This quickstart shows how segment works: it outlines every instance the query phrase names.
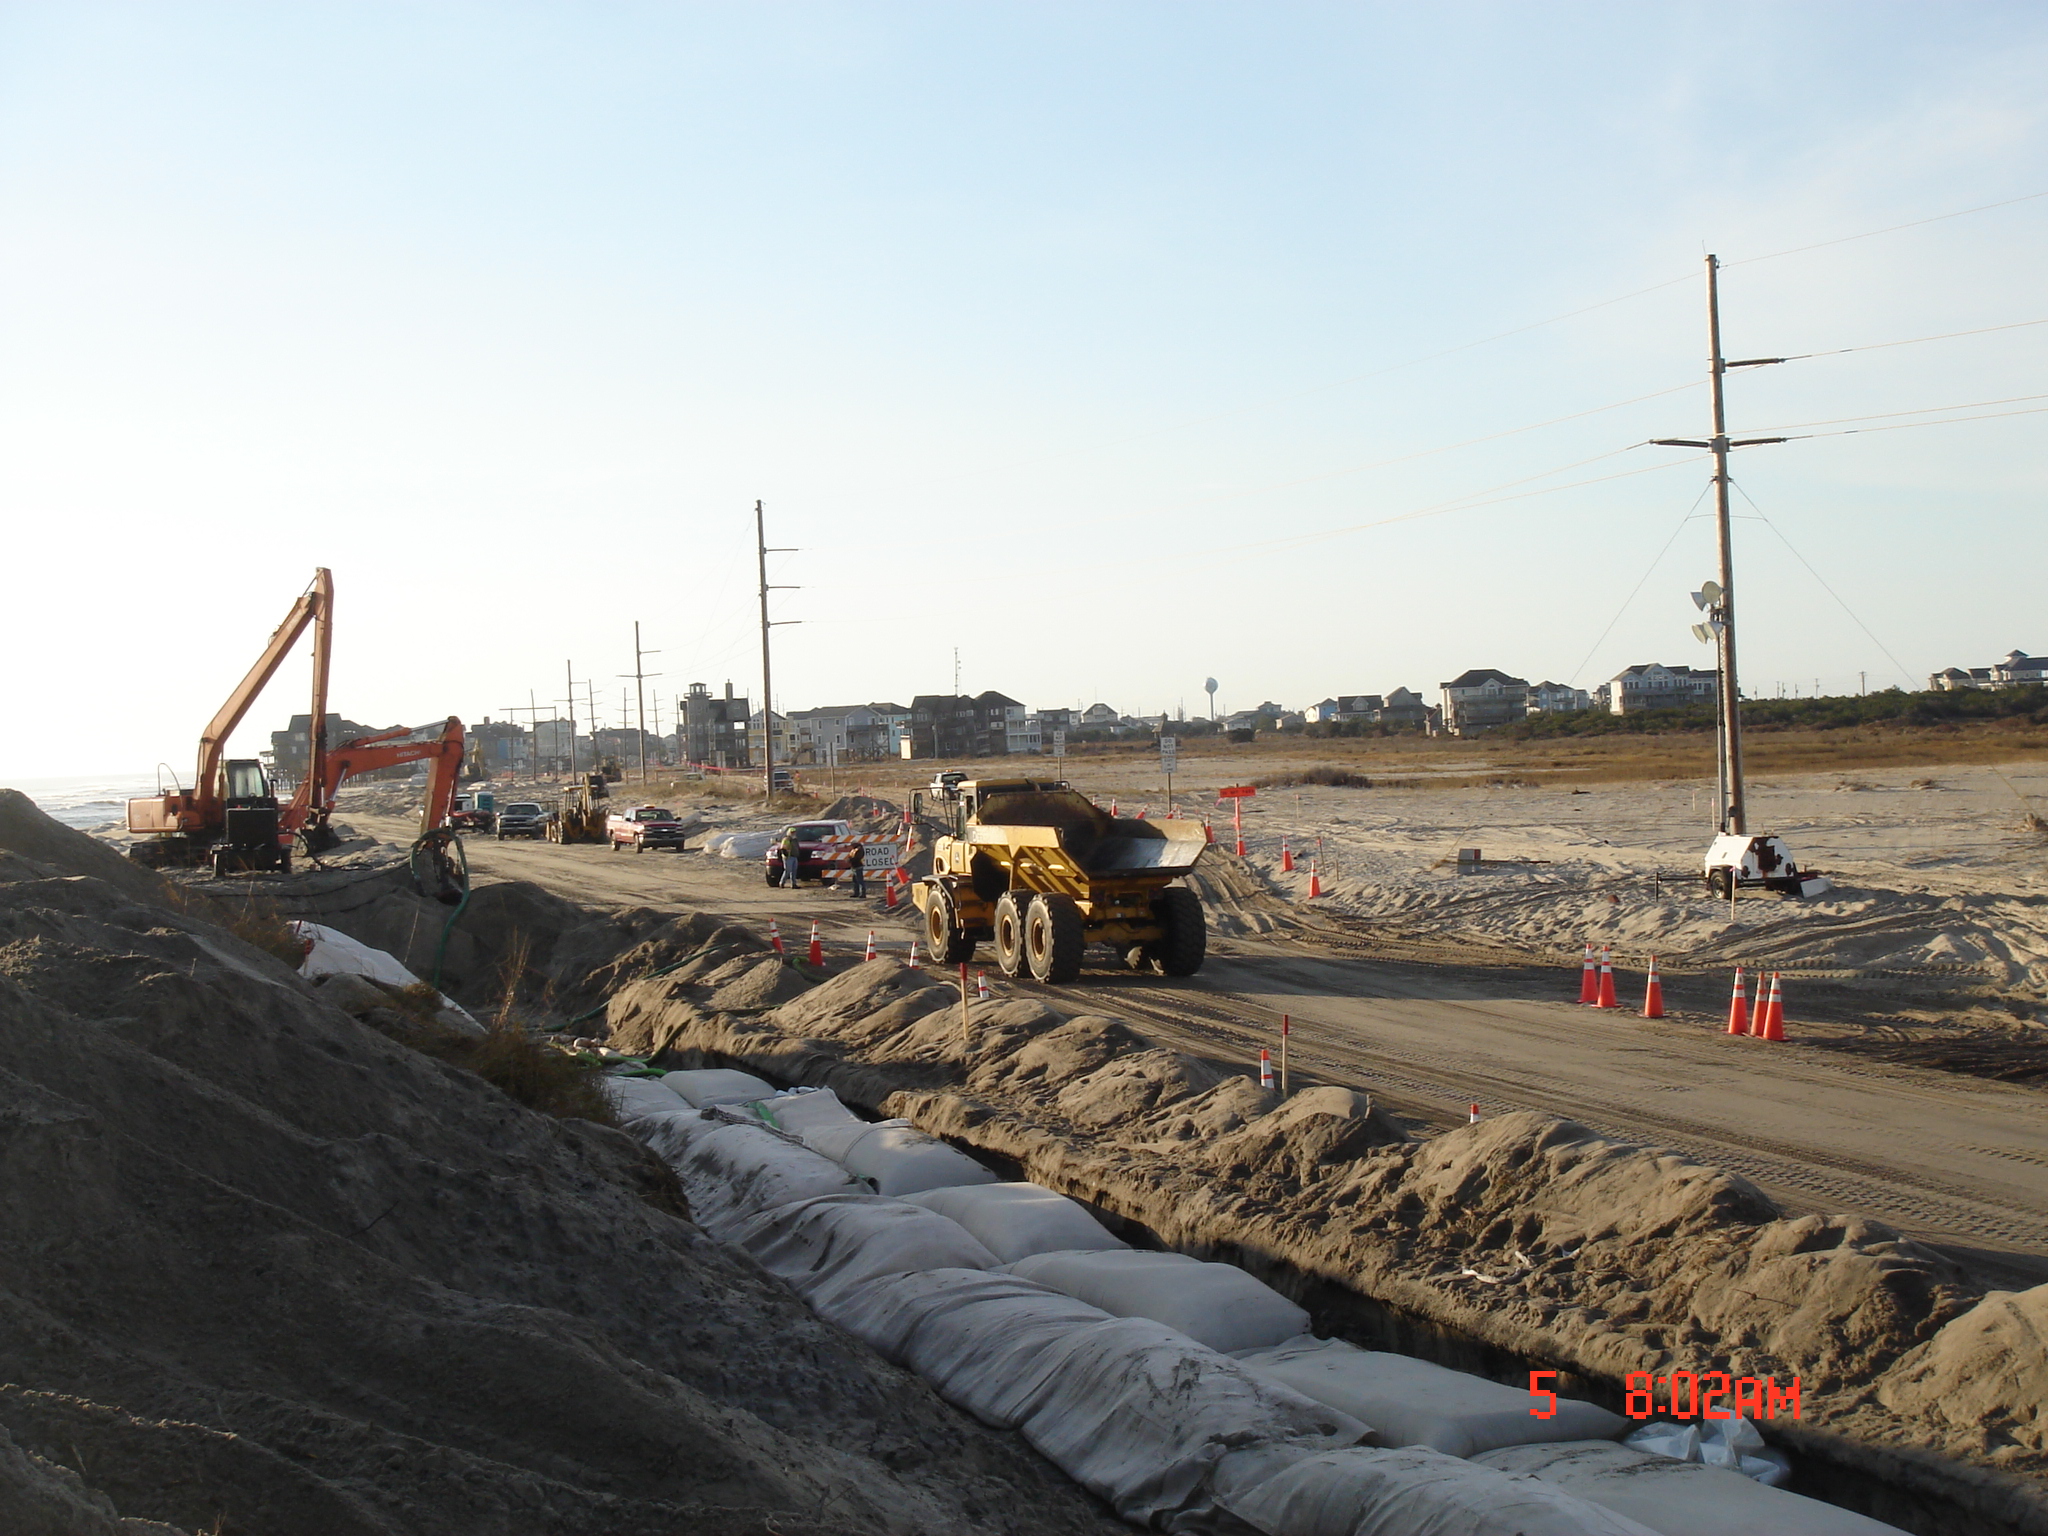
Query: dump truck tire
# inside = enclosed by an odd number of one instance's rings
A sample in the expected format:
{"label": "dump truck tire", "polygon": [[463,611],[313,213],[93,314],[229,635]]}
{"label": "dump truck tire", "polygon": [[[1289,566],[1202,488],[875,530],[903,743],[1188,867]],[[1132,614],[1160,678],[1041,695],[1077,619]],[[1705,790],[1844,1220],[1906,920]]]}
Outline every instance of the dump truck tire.
{"label": "dump truck tire", "polygon": [[928,952],[935,958],[954,964],[971,959],[975,942],[959,929],[955,904],[951,895],[943,886],[933,884],[925,911]]}
{"label": "dump truck tire", "polygon": [[1206,955],[1206,920],[1200,901],[1192,890],[1184,887],[1168,887],[1154,904],[1165,932],[1155,948],[1161,970],[1168,976],[1189,976],[1200,970]]}
{"label": "dump truck tire", "polygon": [[994,925],[994,944],[999,967],[1005,976],[1014,979],[1027,970],[1026,930],[1032,893],[1012,891],[1003,894],[996,902]]}
{"label": "dump truck tire", "polygon": [[1077,904],[1069,897],[1041,892],[1031,904],[1025,925],[1026,949],[1032,976],[1042,983],[1057,985],[1071,983],[1079,977],[1085,941],[1085,926]]}

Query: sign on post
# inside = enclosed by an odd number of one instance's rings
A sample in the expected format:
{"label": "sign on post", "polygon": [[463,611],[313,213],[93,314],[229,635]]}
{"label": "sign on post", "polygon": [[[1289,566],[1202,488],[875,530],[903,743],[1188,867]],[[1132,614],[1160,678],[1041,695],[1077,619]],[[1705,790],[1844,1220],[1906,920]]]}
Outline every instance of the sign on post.
{"label": "sign on post", "polygon": [[1066,754],[1066,731],[1062,729],[1055,729],[1052,736],[1052,755],[1057,758],[1063,758]]}
{"label": "sign on post", "polygon": [[1218,798],[1223,799],[1238,799],[1252,797],[1257,793],[1254,785],[1224,787],[1218,790]]}
{"label": "sign on post", "polygon": [[1163,771],[1169,775],[1175,771],[1177,755],[1177,737],[1161,736],[1158,740],[1158,747]]}

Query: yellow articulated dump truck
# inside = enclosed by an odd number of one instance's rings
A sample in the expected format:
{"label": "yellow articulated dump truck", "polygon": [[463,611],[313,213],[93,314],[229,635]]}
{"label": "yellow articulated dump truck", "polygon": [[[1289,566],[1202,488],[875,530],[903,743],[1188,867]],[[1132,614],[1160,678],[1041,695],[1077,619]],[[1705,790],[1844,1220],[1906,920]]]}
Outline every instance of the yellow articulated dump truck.
{"label": "yellow articulated dump truck", "polygon": [[1115,948],[1128,966],[1182,977],[1198,971],[1206,954],[1205,918],[1197,895],[1175,881],[1191,871],[1207,843],[1201,823],[1114,818],[1060,780],[974,779],[948,772],[934,781],[923,811],[949,826],[934,842],[932,872],[913,889],[933,957],[956,963],[970,958],[978,942],[992,941],[1002,973],[1058,984],[1078,978],[1085,946],[1095,942]]}

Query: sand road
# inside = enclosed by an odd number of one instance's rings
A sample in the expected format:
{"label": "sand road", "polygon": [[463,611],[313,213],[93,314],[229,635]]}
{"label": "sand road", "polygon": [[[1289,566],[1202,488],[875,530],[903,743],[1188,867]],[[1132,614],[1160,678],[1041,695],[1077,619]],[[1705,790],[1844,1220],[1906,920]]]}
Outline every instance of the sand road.
{"label": "sand road", "polygon": [[[1949,1073],[1853,1058],[1794,1041],[1779,1046],[1721,1035],[1694,1018],[1653,1021],[1579,1008],[1566,998],[1569,977],[1543,979],[1559,996],[1533,995],[1528,974],[1347,956],[1302,938],[1251,934],[1216,940],[1206,969],[1185,982],[1092,968],[1077,985],[1042,990],[1062,1011],[1123,1013],[1163,1043],[1243,1069],[1277,1041],[1278,1014],[1292,1015],[1291,1061],[1296,1082],[1333,1082],[1371,1092],[1382,1106],[1431,1126],[1460,1122],[1475,1100],[1486,1115],[1524,1108],[1572,1118],[1628,1142],[1669,1147],[1746,1175],[1791,1211],[1867,1215],[1948,1250],[1993,1284],[2032,1285],[2048,1279],[2048,1092]],[[767,888],[757,862],[470,838],[469,857],[479,879],[526,879],[591,905],[714,910],[762,927],[774,916],[795,948],[818,919],[834,956],[857,955],[871,926],[899,962],[912,929],[907,918],[810,885],[797,892]],[[402,819],[351,814],[349,821],[395,842],[405,834]]]}

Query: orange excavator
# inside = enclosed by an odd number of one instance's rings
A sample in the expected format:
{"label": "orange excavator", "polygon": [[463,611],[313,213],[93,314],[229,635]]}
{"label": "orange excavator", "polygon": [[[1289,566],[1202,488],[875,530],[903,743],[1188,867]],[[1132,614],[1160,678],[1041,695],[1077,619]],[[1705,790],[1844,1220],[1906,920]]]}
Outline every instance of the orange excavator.
{"label": "orange excavator", "polygon": [[[289,870],[294,837],[316,854],[338,841],[327,825],[340,782],[351,774],[413,761],[432,760],[429,791],[422,817],[422,839],[438,832],[445,822],[462,760],[462,726],[455,718],[425,732],[394,731],[352,741],[331,753],[326,739],[327,701],[332,639],[333,583],[330,569],[322,567],[274,631],[259,658],[201,733],[194,785],[128,801],[128,829],[142,838],[129,847],[132,859],[154,867],[212,864],[216,877],[238,870]],[[289,653],[309,628],[313,631],[313,671],[307,770],[294,800],[281,807],[259,759],[224,759],[225,744]]]}

